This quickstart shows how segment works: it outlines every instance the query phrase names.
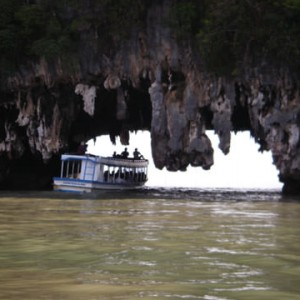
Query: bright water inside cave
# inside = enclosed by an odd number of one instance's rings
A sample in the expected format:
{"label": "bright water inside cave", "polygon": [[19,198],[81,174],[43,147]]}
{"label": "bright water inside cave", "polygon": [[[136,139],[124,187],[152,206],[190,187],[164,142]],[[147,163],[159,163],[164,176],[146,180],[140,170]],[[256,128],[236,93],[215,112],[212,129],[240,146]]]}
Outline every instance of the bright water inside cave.
{"label": "bright water inside cave", "polygon": [[[250,133],[245,131],[231,134],[231,145],[229,155],[224,155],[218,147],[219,140],[212,130],[206,132],[212,143],[214,150],[214,164],[210,170],[206,171],[199,167],[189,167],[186,172],[170,172],[164,169],[160,170],[156,169],[152,160],[150,134],[148,131],[137,131],[139,132],[130,134],[130,145],[126,146],[130,154],[137,148],[145,158],[149,159],[149,169],[147,186],[202,188],[236,188],[259,189],[281,189],[282,185],[278,179],[278,172],[272,161],[272,155],[270,151],[262,153],[258,151],[259,145],[254,143],[254,139],[250,137]],[[112,155],[114,151],[121,153],[125,148],[117,138],[116,146],[112,144],[108,135],[105,135],[97,138],[95,143],[92,139],[88,143],[88,153],[97,155],[108,156]]]}

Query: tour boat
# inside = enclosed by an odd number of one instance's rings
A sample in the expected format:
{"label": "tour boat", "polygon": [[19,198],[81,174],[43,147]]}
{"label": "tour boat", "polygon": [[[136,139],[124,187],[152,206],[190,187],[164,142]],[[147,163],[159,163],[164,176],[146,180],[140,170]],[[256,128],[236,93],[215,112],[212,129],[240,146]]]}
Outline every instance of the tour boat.
{"label": "tour boat", "polygon": [[65,154],[61,156],[61,170],[60,177],[53,177],[53,186],[55,191],[78,192],[90,192],[105,189],[132,189],[141,187],[147,182],[148,161],[142,157],[140,158],[124,158],[120,156],[112,157],[105,157],[89,155],[77,155]]}

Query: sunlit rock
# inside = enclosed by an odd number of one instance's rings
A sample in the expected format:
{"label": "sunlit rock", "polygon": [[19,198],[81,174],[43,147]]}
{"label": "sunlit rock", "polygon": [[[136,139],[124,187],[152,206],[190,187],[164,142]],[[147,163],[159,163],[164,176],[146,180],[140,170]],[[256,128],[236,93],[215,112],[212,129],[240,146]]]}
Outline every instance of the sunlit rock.
{"label": "sunlit rock", "polygon": [[82,84],[77,84],[75,88],[75,93],[78,94],[82,95],[84,106],[83,108],[85,112],[92,116],[94,115],[95,104],[96,92],[96,87],[94,86],[90,86]]}

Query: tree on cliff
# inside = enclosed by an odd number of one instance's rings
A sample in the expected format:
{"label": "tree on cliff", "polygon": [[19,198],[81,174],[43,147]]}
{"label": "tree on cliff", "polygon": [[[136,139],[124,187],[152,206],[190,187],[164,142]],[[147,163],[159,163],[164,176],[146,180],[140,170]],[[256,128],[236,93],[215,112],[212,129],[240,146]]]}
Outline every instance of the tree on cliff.
{"label": "tree on cliff", "polygon": [[[198,42],[199,51],[208,69],[218,72],[237,72],[241,65],[269,59],[274,63],[286,64],[296,67],[300,66],[300,0],[249,0],[245,1],[233,0],[173,0],[168,22],[175,31],[180,39],[188,38]],[[62,56],[66,62],[79,52],[79,40],[83,38],[94,47],[100,47],[102,51],[108,51],[101,41],[105,40],[110,45],[126,38],[131,29],[142,26],[147,6],[152,4],[156,1],[128,0],[92,0],[88,1],[78,0],[0,0],[0,58],[2,75],[7,75],[29,59],[37,58],[42,56],[49,60]],[[83,35],[88,31],[94,34]]]}
{"label": "tree on cliff", "polygon": [[221,73],[233,73],[233,76],[241,67],[245,66],[254,65],[262,62],[274,64],[278,66],[282,65],[292,67],[296,70],[300,65],[300,0],[250,0],[245,1],[233,0],[212,0],[195,1],[191,0],[189,1],[174,1],[174,5],[170,18],[170,23],[176,31],[178,38],[183,39],[191,35],[197,41],[201,56],[205,63],[207,69]]}

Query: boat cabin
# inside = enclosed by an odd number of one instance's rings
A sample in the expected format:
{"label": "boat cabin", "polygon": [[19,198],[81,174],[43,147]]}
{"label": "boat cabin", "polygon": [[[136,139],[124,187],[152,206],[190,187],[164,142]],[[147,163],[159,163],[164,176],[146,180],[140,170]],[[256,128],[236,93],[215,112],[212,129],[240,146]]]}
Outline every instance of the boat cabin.
{"label": "boat cabin", "polygon": [[104,157],[88,155],[70,155],[66,154],[61,156],[61,172],[60,177],[54,177],[54,189],[59,190],[65,190],[64,186],[67,186],[69,191],[73,185],[77,191],[81,186],[83,190],[88,190],[108,188],[132,188],[144,185],[147,180],[148,164],[148,160],[144,159],[113,157]]}

